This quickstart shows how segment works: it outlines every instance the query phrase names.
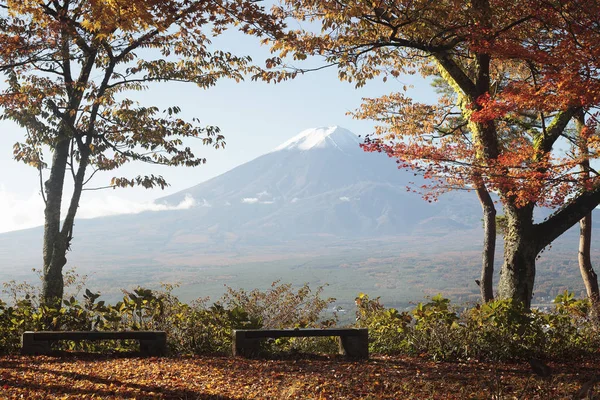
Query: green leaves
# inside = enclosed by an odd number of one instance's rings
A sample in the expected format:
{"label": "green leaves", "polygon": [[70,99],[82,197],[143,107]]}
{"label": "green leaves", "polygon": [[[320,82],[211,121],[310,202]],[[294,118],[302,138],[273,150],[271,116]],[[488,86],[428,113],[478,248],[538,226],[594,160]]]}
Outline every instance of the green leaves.
{"label": "green leaves", "polygon": [[431,298],[430,302],[424,304],[419,302],[413,312],[416,322],[416,329],[432,329],[432,325],[440,323],[451,325],[458,320],[458,316],[456,312],[450,309],[450,300],[441,296],[441,293]]}
{"label": "green leaves", "polygon": [[418,303],[410,313],[384,307],[377,299],[369,299],[368,295],[361,293],[357,298],[357,326],[369,328],[370,352],[377,354],[418,354],[437,360],[464,360],[468,359],[491,360],[526,360],[532,357],[543,358],[562,357],[575,354],[591,354],[600,344],[600,337],[589,315],[589,300],[576,300],[572,294],[565,292],[556,303],[556,308],[551,311],[526,311],[522,303],[511,300],[497,300],[465,309],[461,313],[455,310],[448,300],[439,295],[432,297],[428,303]]}

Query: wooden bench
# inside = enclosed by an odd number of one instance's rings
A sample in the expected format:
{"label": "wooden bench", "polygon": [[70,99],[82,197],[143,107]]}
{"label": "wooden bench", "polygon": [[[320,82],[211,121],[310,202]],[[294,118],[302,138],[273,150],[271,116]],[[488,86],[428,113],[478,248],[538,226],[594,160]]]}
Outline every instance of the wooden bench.
{"label": "wooden bench", "polygon": [[138,340],[140,345],[140,352],[145,355],[158,356],[166,354],[166,332],[162,331],[43,331],[37,332],[27,331],[22,334],[21,343],[21,354],[26,355],[38,355],[51,353],[51,342],[65,340],[72,341],[93,340],[91,341],[104,340]]}
{"label": "wooden bench", "polygon": [[233,336],[232,351],[234,356],[254,356],[259,353],[261,340],[268,338],[295,337],[328,337],[335,336],[339,337],[339,345],[340,353],[352,358],[366,359],[369,357],[368,342],[368,329],[270,329],[266,330],[233,330]]}

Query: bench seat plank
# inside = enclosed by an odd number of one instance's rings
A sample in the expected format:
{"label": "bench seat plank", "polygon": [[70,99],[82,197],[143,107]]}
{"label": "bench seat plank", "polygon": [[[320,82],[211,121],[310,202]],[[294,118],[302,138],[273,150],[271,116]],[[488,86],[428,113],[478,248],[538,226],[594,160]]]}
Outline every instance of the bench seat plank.
{"label": "bench seat plank", "polygon": [[45,340],[49,341],[68,340],[72,340],[76,341],[83,340],[123,340],[127,339],[148,340],[152,340],[165,335],[165,332],[159,331],[41,331],[37,332],[26,332],[26,334],[31,336],[35,340]]}
{"label": "bench seat plank", "polygon": [[140,352],[147,355],[159,356],[166,354],[166,332],[162,331],[42,331],[36,332],[28,331],[23,333],[21,340],[21,353],[24,355],[31,355],[48,354],[52,353],[51,346],[52,342],[63,340],[72,341],[93,340],[138,340],[140,345]]}
{"label": "bench seat plank", "polygon": [[245,332],[245,336],[248,338],[267,338],[290,337],[320,337],[343,336],[360,336],[365,334],[366,329],[329,329],[307,328],[301,329],[278,329],[256,330],[236,330]]}
{"label": "bench seat plank", "polygon": [[261,339],[270,338],[293,337],[339,337],[339,347],[340,353],[352,358],[368,358],[368,329],[347,328],[349,329],[330,328],[332,329],[274,329],[256,330],[252,329],[244,330],[234,330],[232,348],[233,355],[250,356],[257,355],[260,351],[260,347]]}

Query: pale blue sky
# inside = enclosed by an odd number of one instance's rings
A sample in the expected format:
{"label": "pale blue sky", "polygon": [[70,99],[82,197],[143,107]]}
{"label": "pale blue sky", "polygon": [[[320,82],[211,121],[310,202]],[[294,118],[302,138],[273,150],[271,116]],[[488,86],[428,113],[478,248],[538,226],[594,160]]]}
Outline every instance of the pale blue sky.
{"label": "pale blue sky", "polygon": [[[138,164],[123,170],[123,175],[136,175],[140,173],[162,174],[173,185],[165,190],[122,189],[83,193],[79,216],[87,217],[152,208],[151,202],[155,199],[197,184],[269,151],[304,129],[338,124],[360,135],[368,134],[374,124],[367,121],[358,121],[345,114],[359,107],[362,97],[374,97],[399,90],[406,84],[415,86],[408,92],[418,100],[425,101],[432,99],[432,88],[419,76],[403,76],[383,82],[380,78],[357,90],[352,84],[339,81],[334,67],[300,76],[294,80],[275,84],[259,82],[247,82],[222,81],[209,90],[202,90],[190,84],[157,84],[136,97],[145,104],[163,107],[179,105],[187,118],[197,117],[205,124],[219,126],[227,141],[225,149],[215,151],[199,144],[195,145],[196,154],[206,154],[207,164],[193,169],[160,167]],[[0,181],[0,232],[35,226],[42,223],[43,204],[39,194],[37,171],[12,160],[12,145],[23,137],[23,130],[10,122],[1,122],[0,130],[0,168],[3,172]],[[257,39],[236,34],[218,40],[218,45],[232,53],[250,54],[257,63],[269,55],[268,48],[259,46]],[[95,177],[96,186],[106,185],[112,174]],[[313,58],[309,63],[314,66],[322,61]]]}

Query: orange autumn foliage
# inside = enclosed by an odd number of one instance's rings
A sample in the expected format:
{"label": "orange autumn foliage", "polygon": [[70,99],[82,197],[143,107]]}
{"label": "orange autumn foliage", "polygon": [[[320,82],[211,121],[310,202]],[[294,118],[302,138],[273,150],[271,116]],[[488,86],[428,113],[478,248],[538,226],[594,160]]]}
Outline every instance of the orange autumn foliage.
{"label": "orange autumn foliage", "polygon": [[[580,191],[577,185],[580,163],[598,158],[594,110],[600,103],[600,29],[600,1],[533,0],[529,1],[482,0],[464,1],[378,0],[372,1],[282,0],[277,13],[310,22],[311,29],[288,30],[286,37],[273,41],[273,51],[301,60],[310,54],[323,56],[327,62],[337,66],[340,78],[360,86],[377,77],[394,78],[402,74],[418,74],[439,81],[437,103],[425,104],[414,102],[401,91],[373,99],[366,99],[354,117],[376,121],[378,125],[363,145],[365,150],[385,152],[399,161],[400,166],[420,171],[433,182],[425,190],[426,197],[456,188],[485,188],[500,195],[508,222],[505,240],[505,259],[499,289],[501,297],[515,298],[529,306],[533,292],[536,255],[547,245],[600,203],[600,177],[590,179],[586,191]],[[573,151],[572,117],[582,108],[588,111],[589,136],[584,137],[591,152],[583,154]],[[533,223],[533,209],[540,206],[561,207],[550,219],[538,224]],[[391,90],[396,90],[391,79]]]}

